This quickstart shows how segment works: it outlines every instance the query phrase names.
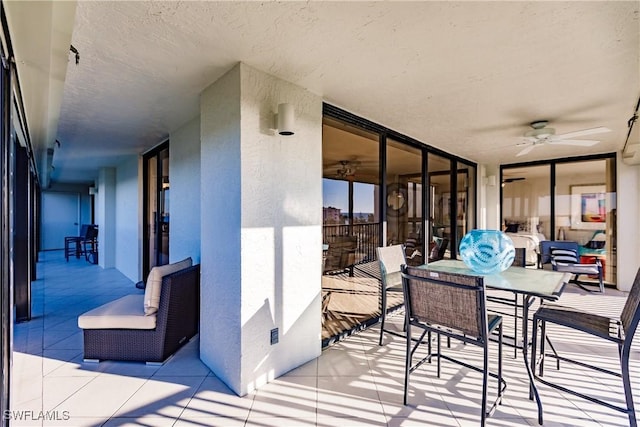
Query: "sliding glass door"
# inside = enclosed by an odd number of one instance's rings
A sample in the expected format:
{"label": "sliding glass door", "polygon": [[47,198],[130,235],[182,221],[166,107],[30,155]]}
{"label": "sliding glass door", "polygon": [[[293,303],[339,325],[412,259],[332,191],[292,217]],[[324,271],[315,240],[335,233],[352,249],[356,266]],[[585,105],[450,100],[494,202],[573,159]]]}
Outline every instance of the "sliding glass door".
{"label": "sliding glass door", "polygon": [[[358,263],[376,260],[375,248],[380,246],[380,224],[381,218],[378,201],[380,196],[379,179],[379,139],[377,134],[365,131],[338,121],[325,118],[323,126],[323,243],[326,247],[340,238],[351,237],[358,241],[354,261]],[[326,265],[325,271],[331,266]]]}
{"label": "sliding glass door", "polygon": [[604,270],[604,278],[606,282],[616,283],[616,198],[615,159],[609,158],[587,161],[562,163],[556,165],[555,206],[554,216],[555,220],[556,239],[577,241],[580,246],[580,254],[581,262],[590,263],[599,258]]}
{"label": "sliding glass door", "polygon": [[[475,226],[475,182],[476,168],[473,164],[332,106],[325,104],[323,123],[323,260],[322,293],[323,345],[327,345],[352,331],[376,323],[381,311],[381,285],[376,247],[400,244],[404,245],[408,264],[419,265],[446,257],[456,258],[456,244],[466,232]],[[402,292],[387,294],[386,307],[391,308],[402,306]]]}
{"label": "sliding glass door", "polygon": [[169,260],[169,238],[170,210],[169,151],[169,145],[168,141],[143,156],[144,192],[144,240],[143,263],[143,277],[147,276],[153,266],[167,264]]}
{"label": "sliding glass door", "polygon": [[518,245],[528,244],[528,264],[535,264],[536,251],[540,241],[547,240],[555,241],[562,240],[578,242],[581,261],[588,263],[593,262],[596,257],[604,266],[605,282],[616,283],[616,164],[614,155],[605,155],[582,158],[555,160],[533,164],[505,165],[501,168],[502,182],[502,199],[501,208],[503,228]]}
{"label": "sliding glass door", "polygon": [[386,145],[386,194],[385,198],[386,210],[386,245],[405,244],[406,254],[412,264],[420,264],[424,262],[425,244],[423,205],[423,187],[422,183],[423,157],[422,150],[389,138]]}

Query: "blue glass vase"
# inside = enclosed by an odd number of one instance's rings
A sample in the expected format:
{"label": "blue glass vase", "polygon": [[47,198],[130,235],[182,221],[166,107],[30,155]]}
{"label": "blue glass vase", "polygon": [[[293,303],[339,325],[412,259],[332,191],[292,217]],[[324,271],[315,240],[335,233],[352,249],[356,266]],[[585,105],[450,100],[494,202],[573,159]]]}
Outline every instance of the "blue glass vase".
{"label": "blue glass vase", "polygon": [[475,272],[482,274],[492,274],[502,272],[511,266],[514,260],[515,252],[513,241],[504,233],[498,230],[472,230],[463,237],[460,243],[459,250],[460,255],[464,263]]}

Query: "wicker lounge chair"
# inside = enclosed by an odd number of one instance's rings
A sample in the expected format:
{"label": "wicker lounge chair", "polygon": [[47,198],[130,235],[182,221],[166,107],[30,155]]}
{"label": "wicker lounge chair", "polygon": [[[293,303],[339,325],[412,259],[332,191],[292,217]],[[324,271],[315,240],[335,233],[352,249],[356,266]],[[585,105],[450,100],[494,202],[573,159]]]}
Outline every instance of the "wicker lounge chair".
{"label": "wicker lounge chair", "polygon": [[[163,276],[158,311],[151,315],[145,315],[141,298],[136,299],[141,314],[136,313],[132,316],[141,316],[140,320],[144,322],[155,315],[155,327],[151,329],[132,329],[123,327],[113,328],[83,328],[80,318],[78,322],[84,333],[84,361],[116,360],[125,361],[143,361],[149,363],[162,363],[198,333],[199,315],[199,289],[200,265],[194,265]],[[125,297],[110,303],[112,305],[127,301]],[[128,297],[142,297],[142,295],[132,295]],[[84,314],[89,316],[94,310]],[[121,322],[127,322],[125,317]]]}

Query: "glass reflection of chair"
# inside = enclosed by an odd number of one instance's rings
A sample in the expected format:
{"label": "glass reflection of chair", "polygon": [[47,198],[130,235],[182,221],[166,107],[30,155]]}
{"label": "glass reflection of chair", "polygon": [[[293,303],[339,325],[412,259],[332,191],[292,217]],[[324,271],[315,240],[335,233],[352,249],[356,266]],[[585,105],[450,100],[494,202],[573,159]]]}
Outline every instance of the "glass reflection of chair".
{"label": "glass reflection of chair", "polygon": [[350,277],[353,277],[353,268],[354,268],[356,252],[358,244],[358,240],[356,236],[336,236],[328,245],[324,262],[323,274],[336,274],[348,271]]}
{"label": "glass reflection of chair", "polygon": [[429,256],[428,261],[432,262],[443,259],[449,244],[449,239],[445,238],[440,238],[434,237],[435,244]]}
{"label": "glass reflection of chair", "polygon": [[[636,427],[637,423],[631,387],[629,361],[631,354],[631,345],[640,320],[640,269],[639,269],[620,316],[620,320],[553,304],[543,304],[534,315],[534,336],[532,349],[531,368],[536,380],[553,388],[627,414],[629,418],[630,427]],[[553,354],[545,354],[546,325],[550,323],[598,337],[617,344],[620,364],[620,372],[615,372],[605,368]],[[588,395],[543,378],[545,357],[555,358],[557,362],[557,369],[560,370],[560,361],[564,361],[603,373],[622,378],[626,407],[621,407],[593,396]],[[539,328],[541,332],[540,343],[540,354],[536,356],[537,332]],[[581,375],[587,383],[592,377]],[[535,375],[536,364],[539,368],[539,373]]]}
{"label": "glass reflection of chair", "polygon": [[392,330],[385,329],[385,322],[387,314],[387,292],[402,292],[402,287],[401,266],[407,263],[405,255],[405,249],[403,245],[391,245],[393,246],[377,247],[377,253],[381,275],[381,327],[380,332],[379,345],[383,345],[383,336],[385,332],[404,337],[396,332]]}
{"label": "glass reflection of chair", "polygon": [[[441,372],[441,359],[445,359],[483,374],[481,414],[481,425],[485,426],[485,420],[501,402],[507,384],[502,377],[502,317],[498,315],[487,315],[483,277],[439,272],[422,268],[404,266],[402,271],[403,285],[405,297],[406,347],[405,381],[404,386],[404,405],[408,400],[409,376],[425,362],[430,362],[433,357],[437,358],[437,377]],[[483,367],[475,366],[454,358],[448,355],[442,354],[440,340],[441,335],[483,348]],[[497,374],[489,372],[489,336],[494,330],[498,333],[498,363]],[[497,378],[497,396],[491,407],[487,409],[488,376]],[[414,364],[412,358],[421,344],[428,344],[428,355]],[[437,352],[432,352],[430,339],[424,340],[425,336],[429,337],[432,333],[437,334]],[[412,338],[413,327],[423,330],[419,338]]]}

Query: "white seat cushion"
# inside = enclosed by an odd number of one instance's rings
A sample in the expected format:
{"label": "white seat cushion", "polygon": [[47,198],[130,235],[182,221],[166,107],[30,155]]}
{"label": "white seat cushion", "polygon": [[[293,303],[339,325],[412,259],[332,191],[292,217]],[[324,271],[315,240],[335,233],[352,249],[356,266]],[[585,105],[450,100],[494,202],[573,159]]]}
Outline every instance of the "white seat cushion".
{"label": "white seat cushion", "polygon": [[143,295],[128,295],[100,306],[81,315],[78,319],[78,326],[83,329],[154,329],[156,326],[156,315],[145,315],[143,308]]}
{"label": "white seat cushion", "polygon": [[599,267],[595,264],[584,264],[562,263],[557,263],[556,270],[563,272],[569,272],[575,274],[584,274],[595,275],[599,274]]}
{"label": "white seat cushion", "polygon": [[190,257],[181,261],[171,264],[153,267],[148,276],[146,283],[144,298],[144,313],[148,315],[156,313],[159,307],[160,298],[162,283],[162,279],[164,276],[192,266],[192,260]]}

